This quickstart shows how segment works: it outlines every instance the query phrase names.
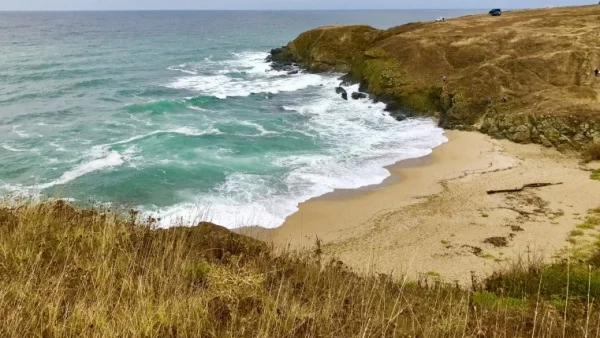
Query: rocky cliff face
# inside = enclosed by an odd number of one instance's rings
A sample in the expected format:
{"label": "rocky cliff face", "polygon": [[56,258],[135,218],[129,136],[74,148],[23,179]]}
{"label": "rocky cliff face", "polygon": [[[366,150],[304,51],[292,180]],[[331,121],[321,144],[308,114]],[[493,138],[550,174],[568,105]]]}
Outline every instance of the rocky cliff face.
{"label": "rocky cliff face", "polygon": [[387,103],[390,111],[438,117],[442,127],[481,131],[498,138],[506,138],[519,143],[538,143],[561,149],[579,149],[591,141],[600,138],[600,77],[594,76],[594,69],[600,66],[600,31],[596,28],[600,16],[600,6],[563,8],[509,12],[500,17],[492,17],[485,15],[469,16],[440,23],[416,23],[395,27],[384,31],[365,26],[332,26],[318,28],[304,33],[285,47],[274,51],[281,63],[296,63],[313,72],[346,72],[345,80],[360,83],[362,90]]}

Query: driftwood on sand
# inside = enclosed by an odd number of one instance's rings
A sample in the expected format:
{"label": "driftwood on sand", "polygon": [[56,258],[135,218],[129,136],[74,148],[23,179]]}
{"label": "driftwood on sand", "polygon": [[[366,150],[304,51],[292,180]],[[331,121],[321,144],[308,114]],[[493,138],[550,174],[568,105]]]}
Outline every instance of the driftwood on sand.
{"label": "driftwood on sand", "polygon": [[527,188],[538,188],[557,185],[563,185],[563,181],[558,183],[532,183],[523,185],[521,188],[512,189],[492,190],[487,191],[488,196],[489,195],[503,193],[507,193],[520,192]]}

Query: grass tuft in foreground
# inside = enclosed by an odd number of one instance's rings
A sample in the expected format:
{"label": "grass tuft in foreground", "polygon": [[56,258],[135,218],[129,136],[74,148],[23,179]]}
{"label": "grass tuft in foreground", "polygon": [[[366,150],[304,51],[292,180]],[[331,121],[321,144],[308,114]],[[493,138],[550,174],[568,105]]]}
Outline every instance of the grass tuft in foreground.
{"label": "grass tuft in foreground", "polygon": [[481,284],[474,282],[474,291],[464,290],[428,276],[417,282],[406,283],[386,275],[361,276],[350,271],[339,261],[322,262],[319,253],[297,254],[277,254],[267,245],[208,223],[188,228],[155,229],[153,219],[136,223],[136,212],[124,218],[106,211],[75,209],[63,202],[0,208],[0,337],[461,337],[562,337],[564,331],[567,337],[597,336],[598,332],[600,273],[577,266],[520,267],[498,274]]}

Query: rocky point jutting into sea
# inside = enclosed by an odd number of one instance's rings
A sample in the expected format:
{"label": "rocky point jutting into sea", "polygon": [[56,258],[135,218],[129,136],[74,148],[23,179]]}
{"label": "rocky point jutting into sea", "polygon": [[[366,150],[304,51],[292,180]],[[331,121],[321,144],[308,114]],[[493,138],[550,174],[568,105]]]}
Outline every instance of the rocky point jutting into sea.
{"label": "rocky point jutting into sea", "polygon": [[448,129],[476,130],[496,138],[505,138],[518,143],[536,143],[562,150],[579,150],[591,141],[600,137],[600,104],[598,100],[600,77],[595,76],[594,71],[600,65],[599,32],[597,28],[600,6],[588,6],[506,12],[500,17],[481,15],[467,16],[442,22],[412,23],[381,31],[368,26],[327,26],[305,32],[284,47],[272,51],[271,59],[280,65],[294,62],[313,72],[344,72],[348,74],[342,80],[360,83],[362,90],[387,103],[389,111],[396,116],[417,115],[438,117],[441,126]]}
{"label": "rocky point jutting into sea", "polygon": [[[357,84],[358,93],[367,93],[377,101],[385,102],[389,113],[401,120],[410,117],[434,117],[445,130],[448,142],[434,149],[431,155],[418,160],[389,166],[392,178],[383,184],[350,193],[341,191],[300,204],[299,211],[287,218],[282,226],[271,231],[268,238],[277,244],[312,248],[317,238],[327,256],[338,258],[358,271],[401,272],[413,278],[433,272],[445,279],[468,284],[473,275],[485,277],[498,268],[518,262],[525,252],[545,261],[588,250],[587,235],[578,241],[571,235],[580,233],[578,226],[597,205],[600,198],[599,182],[590,180],[590,173],[599,168],[597,163],[583,164],[577,152],[591,153],[600,137],[599,77],[594,74],[600,64],[599,33],[596,27],[600,13],[600,5],[504,12],[500,18],[485,14],[466,16],[441,22],[412,23],[384,30],[363,26],[327,26],[305,32],[284,47],[272,50],[270,58],[278,68],[298,65],[310,72],[341,73],[340,85]],[[531,184],[535,187],[514,193],[487,194],[488,191],[517,189]],[[501,246],[492,245],[500,238]]]}

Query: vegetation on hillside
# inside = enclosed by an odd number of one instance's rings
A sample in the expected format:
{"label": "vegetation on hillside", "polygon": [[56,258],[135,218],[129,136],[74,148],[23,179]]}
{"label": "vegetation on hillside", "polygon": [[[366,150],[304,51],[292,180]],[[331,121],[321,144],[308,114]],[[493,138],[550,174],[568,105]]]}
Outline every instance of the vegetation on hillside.
{"label": "vegetation on hillside", "polygon": [[600,50],[596,46],[600,40],[600,32],[597,28],[600,7],[596,5],[506,12],[500,17],[492,17],[486,14],[469,16],[439,22],[413,23],[384,30],[379,30],[365,26],[331,26],[318,28],[304,33],[288,44],[287,57],[313,71],[327,71],[348,72],[348,78],[361,83],[361,89],[390,104],[389,109],[399,115],[421,114],[439,116],[442,127],[478,130],[498,138],[506,138],[519,143],[538,143],[561,149],[583,149],[589,142],[600,138],[600,77],[594,75],[594,70],[600,66]]}
{"label": "vegetation on hillside", "polygon": [[583,152],[584,160],[588,162],[595,161],[600,161],[600,141],[590,143]]}
{"label": "vegetation on hillside", "polygon": [[186,228],[157,229],[152,218],[141,222],[135,211],[125,218],[107,210],[75,209],[62,201],[42,204],[0,207],[0,337],[455,337],[593,337],[600,334],[600,309],[599,305],[600,271],[587,265],[598,263],[597,259],[579,263],[562,263],[550,266],[535,264],[516,265],[512,270],[499,273],[484,281],[473,281],[472,291],[441,282],[433,273],[416,282],[403,280],[400,276],[377,275],[363,276],[350,271],[339,261],[322,262],[320,247],[307,254],[278,253],[262,243],[208,223]]}

